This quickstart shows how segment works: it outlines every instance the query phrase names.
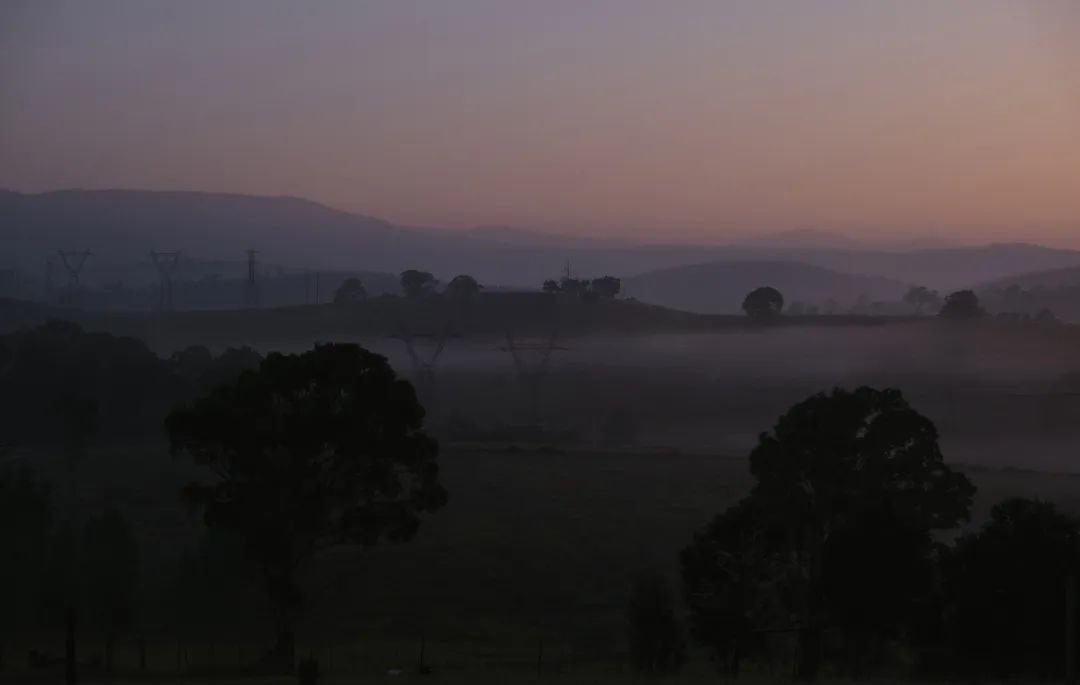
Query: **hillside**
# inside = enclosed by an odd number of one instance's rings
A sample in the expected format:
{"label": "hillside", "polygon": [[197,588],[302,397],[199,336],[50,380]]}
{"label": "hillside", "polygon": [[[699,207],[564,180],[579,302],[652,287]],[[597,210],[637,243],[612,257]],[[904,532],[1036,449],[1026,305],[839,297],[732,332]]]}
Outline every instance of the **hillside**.
{"label": "hillside", "polygon": [[701,313],[739,313],[744,295],[756,287],[768,285],[781,290],[787,303],[798,301],[819,304],[831,299],[843,307],[851,306],[860,295],[868,300],[895,300],[902,296],[907,287],[904,283],[886,278],[850,274],[794,262],[719,262],[685,266],[655,271],[624,280],[624,293],[649,303]]}
{"label": "hillside", "polygon": [[399,226],[380,219],[340,211],[306,200],[287,197],[262,197],[216,193],[115,190],[101,191],[66,190],[38,194],[0,193],[0,273],[7,272],[6,280],[40,292],[44,289],[44,262],[59,249],[90,249],[94,253],[85,270],[85,283],[109,282],[104,267],[146,261],[149,250],[183,250],[187,259],[239,261],[249,247],[259,251],[259,261],[289,268],[396,273],[411,267],[431,271],[444,281],[460,273],[469,273],[488,285],[534,287],[559,273],[568,260],[581,276],[616,275],[624,278],[660,269],[706,262],[793,262],[850,273],[860,273],[947,290],[1022,273],[1080,265],[1080,252],[1021,244],[906,251],[892,251],[829,247],[795,247],[798,241],[765,246],[623,245],[504,228],[458,231]]}
{"label": "hillside", "polygon": [[975,290],[991,290],[1006,289],[1013,286],[1026,290],[1037,289],[1080,288],[1080,265],[1071,267],[1029,272],[997,279],[977,286]]}

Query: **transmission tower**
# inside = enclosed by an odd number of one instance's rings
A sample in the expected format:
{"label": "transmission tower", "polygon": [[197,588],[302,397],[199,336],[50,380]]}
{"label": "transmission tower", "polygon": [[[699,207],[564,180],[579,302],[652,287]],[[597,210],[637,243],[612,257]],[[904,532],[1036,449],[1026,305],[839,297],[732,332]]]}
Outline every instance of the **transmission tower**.
{"label": "transmission tower", "polygon": [[511,354],[519,381],[527,395],[529,413],[533,424],[537,424],[540,385],[550,369],[550,361],[553,353],[569,349],[558,344],[558,329],[553,327],[546,336],[524,338],[516,336],[510,328],[505,329],[506,345],[499,350]]}
{"label": "transmission tower", "polygon": [[172,311],[174,306],[173,295],[173,275],[181,255],[181,251],[150,251],[150,256],[157,270],[159,277],[159,293],[158,310],[163,311]]}
{"label": "transmission tower", "polygon": [[64,297],[67,302],[73,302],[79,290],[80,284],[80,276],[87,260],[92,254],[89,250],[73,251],[58,249],[57,253],[66,272],[68,278]]}
{"label": "transmission tower", "polygon": [[397,333],[393,336],[402,341],[409,356],[414,378],[419,383],[430,388],[433,384],[438,361],[452,335],[448,330],[442,330],[435,333],[410,331]]}
{"label": "transmission tower", "polygon": [[247,260],[247,279],[245,289],[245,306],[248,308],[257,308],[259,305],[259,298],[258,285],[256,281],[256,256],[259,252],[253,249],[246,250]]}

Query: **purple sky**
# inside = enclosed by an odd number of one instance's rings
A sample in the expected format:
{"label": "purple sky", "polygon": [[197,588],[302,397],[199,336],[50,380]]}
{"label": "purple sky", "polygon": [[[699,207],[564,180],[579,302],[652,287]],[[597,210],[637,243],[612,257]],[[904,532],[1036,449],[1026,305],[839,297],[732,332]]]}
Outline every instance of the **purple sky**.
{"label": "purple sky", "polygon": [[1080,246],[1080,3],[1070,0],[742,0],[414,0],[281,2],[277,0],[90,1],[8,0],[0,4],[0,186],[29,192],[67,187],[189,189],[297,195],[404,222],[433,225],[511,224],[587,234],[700,239],[739,233],[813,226],[868,237],[935,236],[958,240],[1036,240]]}

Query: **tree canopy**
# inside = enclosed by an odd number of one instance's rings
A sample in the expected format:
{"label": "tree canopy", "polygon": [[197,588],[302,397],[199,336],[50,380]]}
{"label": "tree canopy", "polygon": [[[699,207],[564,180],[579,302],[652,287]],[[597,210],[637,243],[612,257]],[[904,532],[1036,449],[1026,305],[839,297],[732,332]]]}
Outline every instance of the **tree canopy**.
{"label": "tree canopy", "polygon": [[747,294],[743,302],[742,308],[748,317],[758,320],[766,320],[778,316],[783,311],[784,299],[782,295],[777,289],[770,287],[759,287]]}
{"label": "tree canopy", "polygon": [[621,292],[621,279],[608,275],[592,280],[590,285],[591,291],[599,297],[609,299],[615,298]]}
{"label": "tree canopy", "polygon": [[348,278],[336,289],[333,299],[334,305],[343,305],[361,302],[367,298],[367,292],[361,280],[357,278]]}
{"label": "tree canopy", "polygon": [[981,318],[986,313],[980,304],[978,297],[972,290],[962,290],[951,293],[947,296],[941,309],[939,315],[944,318],[954,320],[969,320]]}
{"label": "tree canopy", "polygon": [[966,672],[991,672],[1003,678],[1025,673],[1051,677],[1063,675],[1060,657],[1065,648],[1064,637],[1066,583],[1076,584],[1080,565],[1080,521],[1059,511],[1051,502],[1011,497],[992,508],[989,521],[979,531],[962,536],[941,560],[945,602],[945,638],[952,654]]}
{"label": "tree canopy", "polygon": [[932,311],[941,307],[941,298],[937,291],[932,290],[923,286],[912,286],[903,297],[903,302],[914,308],[917,314],[922,314],[928,310]]}
{"label": "tree canopy", "polygon": [[461,274],[453,278],[445,288],[444,294],[453,299],[461,301],[466,301],[471,299],[478,294],[482,287],[472,276],[465,274]]}
{"label": "tree canopy", "polygon": [[[925,573],[932,551],[931,531],[951,528],[967,518],[975,488],[965,478],[945,465],[933,423],[910,407],[899,391],[863,387],[812,396],[782,415],[771,432],[762,434],[750,457],[750,469],[757,482],[748,500],[729,511],[698,537],[682,558],[696,635],[716,651],[723,651],[716,641],[728,640],[727,651],[738,649],[740,630],[744,641],[747,627],[776,628],[768,623],[787,614],[799,633],[800,676],[812,679],[818,671],[823,628],[829,623],[864,637],[904,622],[902,613],[912,597],[927,586]],[[892,597],[901,596],[902,602],[879,601],[880,587],[867,586],[873,577],[896,579]],[[881,531],[888,531],[891,544],[879,550]],[[874,600],[873,614],[860,604]]]}
{"label": "tree canopy", "polygon": [[405,297],[414,298],[433,293],[438,282],[432,274],[428,272],[412,269],[401,272],[400,279],[400,283]]}
{"label": "tree canopy", "polygon": [[437,444],[421,430],[424,414],[411,384],[398,378],[386,359],[353,344],[325,344],[299,355],[270,354],[258,367],[190,405],[173,410],[166,422],[173,450],[190,455],[196,463],[209,468],[217,477],[210,482],[196,482],[185,488],[185,497],[204,508],[206,525],[234,529],[244,540],[248,556],[259,566],[267,593],[277,609],[278,643],[275,653],[290,665],[294,657],[294,625],[302,605],[300,575],[319,550],[342,544],[373,545],[381,541],[406,541],[417,532],[421,514],[442,507],[447,496],[438,479]]}

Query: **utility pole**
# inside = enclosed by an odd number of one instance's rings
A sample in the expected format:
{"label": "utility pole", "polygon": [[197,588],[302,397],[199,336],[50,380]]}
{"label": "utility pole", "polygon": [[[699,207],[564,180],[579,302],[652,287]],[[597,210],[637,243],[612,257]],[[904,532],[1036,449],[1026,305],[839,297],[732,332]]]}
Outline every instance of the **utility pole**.
{"label": "utility pole", "polygon": [[150,251],[150,255],[159,275],[159,295],[158,310],[163,311],[173,311],[173,282],[172,278],[181,255],[181,251],[172,251],[164,252]]}
{"label": "utility pole", "polygon": [[251,248],[246,251],[247,257],[247,280],[245,290],[245,306],[248,308],[257,308],[259,303],[258,288],[256,281],[256,255],[259,252]]}

